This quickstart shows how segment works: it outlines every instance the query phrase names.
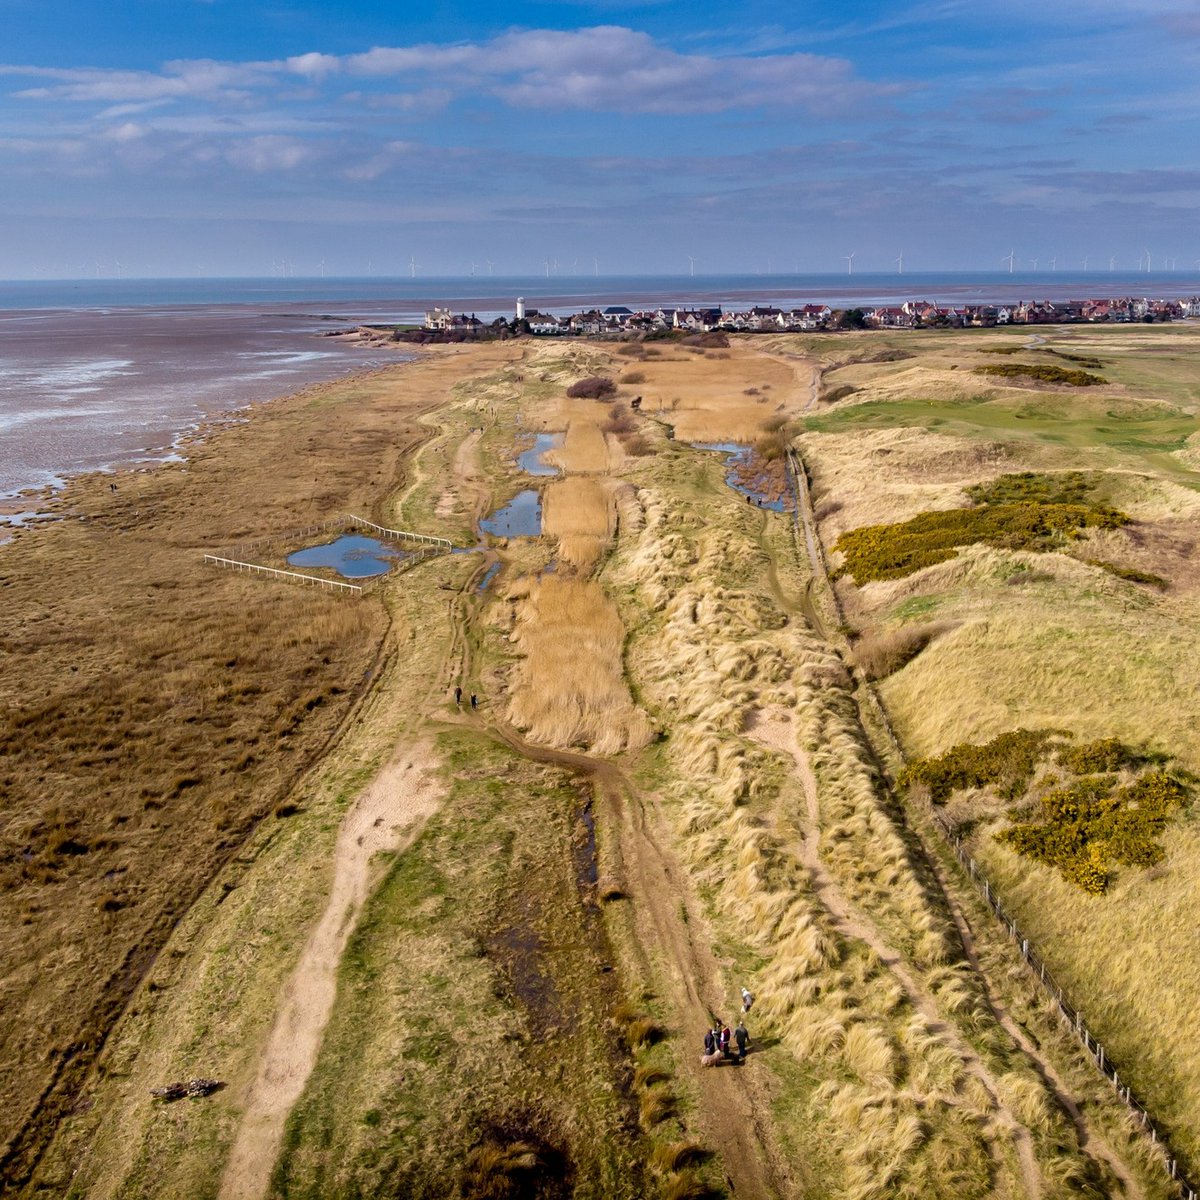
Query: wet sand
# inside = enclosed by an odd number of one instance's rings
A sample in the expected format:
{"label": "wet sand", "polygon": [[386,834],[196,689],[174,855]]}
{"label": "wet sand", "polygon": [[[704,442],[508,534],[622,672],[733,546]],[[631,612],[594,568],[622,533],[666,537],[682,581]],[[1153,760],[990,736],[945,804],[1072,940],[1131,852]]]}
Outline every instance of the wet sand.
{"label": "wet sand", "polygon": [[69,475],[127,464],[170,460],[178,442],[202,421],[349,374],[406,359],[404,351],[358,345],[350,339],[320,336],[349,326],[347,321],[304,314],[247,310],[243,305],[200,308],[0,312],[0,498],[12,497],[23,490],[56,487]]}

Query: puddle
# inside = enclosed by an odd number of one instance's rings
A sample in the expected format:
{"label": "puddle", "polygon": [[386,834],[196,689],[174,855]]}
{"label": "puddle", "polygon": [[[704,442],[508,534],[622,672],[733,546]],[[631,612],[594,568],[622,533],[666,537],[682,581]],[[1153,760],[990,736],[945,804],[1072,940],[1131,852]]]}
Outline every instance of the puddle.
{"label": "puddle", "polygon": [[330,567],[346,578],[365,578],[381,575],[389,571],[396,561],[407,556],[405,552],[378,539],[358,534],[346,534],[331,542],[297,551],[288,556],[287,564],[298,567]]}
{"label": "puddle", "polygon": [[764,493],[745,486],[739,478],[739,473],[750,461],[753,448],[738,443],[723,442],[721,443],[691,443],[697,449],[722,453],[725,457],[726,473],[725,480],[726,484],[741,495],[745,496],[762,508],[779,513],[790,511],[788,501],[781,499],[771,499]]}
{"label": "puddle", "polygon": [[564,435],[560,433],[541,433],[535,435],[534,445],[519,454],[517,458],[518,467],[527,474],[539,477],[557,476],[561,473],[559,469],[544,462],[542,457],[547,451],[560,447],[563,443]]}
{"label": "puddle", "polygon": [[598,881],[598,861],[597,857],[595,820],[590,801],[587,801],[578,814],[583,829],[573,842],[573,851],[577,882],[584,897],[594,900],[594,889]]}
{"label": "puddle", "polygon": [[498,561],[490,566],[476,588],[477,593],[483,593],[488,587],[501,568],[503,564]]}
{"label": "puddle", "polygon": [[62,519],[56,514],[50,512],[32,511],[25,511],[21,512],[0,512],[0,525],[8,525],[14,527],[23,527],[37,522],[54,521]]}
{"label": "puddle", "polygon": [[498,537],[535,537],[541,534],[542,513],[539,492],[533,488],[521,492],[506,505],[480,521],[480,526],[485,532]]}

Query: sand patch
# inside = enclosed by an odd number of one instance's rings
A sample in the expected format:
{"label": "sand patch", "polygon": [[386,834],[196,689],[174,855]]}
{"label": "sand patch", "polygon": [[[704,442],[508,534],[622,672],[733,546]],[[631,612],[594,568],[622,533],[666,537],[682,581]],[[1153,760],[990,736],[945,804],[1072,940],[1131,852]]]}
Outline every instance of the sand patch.
{"label": "sand patch", "polygon": [[254,1082],[245,1101],[240,1128],[221,1183],[220,1196],[226,1200],[256,1200],[266,1194],[288,1114],[300,1096],[314,1066],[335,999],[337,968],[373,881],[372,858],[381,851],[398,849],[410,842],[440,801],[440,785],[433,773],[434,759],[427,745],[401,749],[356,800],[344,818],[334,851],[333,876],[327,907],[316,926],[287,985]]}

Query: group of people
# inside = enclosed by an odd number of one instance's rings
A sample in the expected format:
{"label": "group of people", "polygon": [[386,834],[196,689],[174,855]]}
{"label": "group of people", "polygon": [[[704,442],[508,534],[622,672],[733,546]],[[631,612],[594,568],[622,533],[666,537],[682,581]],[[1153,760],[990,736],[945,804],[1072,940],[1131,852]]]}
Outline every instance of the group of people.
{"label": "group of people", "polygon": [[[744,1062],[750,1038],[745,1022],[745,1015],[748,1014],[753,1003],[753,995],[746,989],[742,987],[742,1006],[743,1012],[732,1032],[726,1022],[714,1018],[713,1027],[706,1031],[704,1039],[704,1052],[701,1058],[701,1063],[706,1066],[714,1066],[723,1061],[730,1060],[740,1063]],[[731,1040],[736,1046],[736,1053],[731,1048]]]}
{"label": "group of people", "polygon": [[[456,706],[461,706],[463,695],[463,690],[461,686],[455,686],[455,702]],[[476,694],[472,693],[470,696],[470,705],[472,710],[476,710],[478,706],[478,702]]]}

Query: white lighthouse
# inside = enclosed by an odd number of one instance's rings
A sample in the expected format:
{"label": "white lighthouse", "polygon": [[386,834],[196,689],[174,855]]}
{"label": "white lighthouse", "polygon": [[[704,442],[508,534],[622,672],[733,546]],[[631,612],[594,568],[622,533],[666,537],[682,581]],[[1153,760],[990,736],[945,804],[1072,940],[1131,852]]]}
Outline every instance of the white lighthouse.
{"label": "white lighthouse", "polygon": [[525,319],[525,301],[523,297],[518,297],[516,301],[516,320],[521,321]]}

